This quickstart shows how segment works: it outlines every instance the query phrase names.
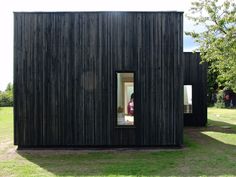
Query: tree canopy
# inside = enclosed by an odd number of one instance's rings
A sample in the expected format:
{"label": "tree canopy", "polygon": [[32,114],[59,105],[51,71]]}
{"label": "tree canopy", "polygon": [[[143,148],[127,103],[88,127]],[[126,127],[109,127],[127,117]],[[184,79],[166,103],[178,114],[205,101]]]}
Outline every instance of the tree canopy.
{"label": "tree canopy", "polygon": [[236,5],[234,0],[224,0],[220,1],[216,0],[198,0],[192,3],[192,7],[187,15],[188,19],[192,20],[195,25],[200,25],[204,28],[199,32],[196,31],[186,32],[186,35],[190,35],[199,45],[198,51],[200,51],[202,60],[209,63],[209,68],[211,73],[217,75],[216,80],[219,86],[223,86],[229,89],[236,91]]}

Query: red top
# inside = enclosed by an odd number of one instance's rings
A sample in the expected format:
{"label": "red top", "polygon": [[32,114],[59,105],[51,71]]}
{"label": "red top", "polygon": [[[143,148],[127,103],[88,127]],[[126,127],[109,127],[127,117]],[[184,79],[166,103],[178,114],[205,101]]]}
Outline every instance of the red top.
{"label": "red top", "polygon": [[129,115],[133,116],[134,114],[134,102],[132,101],[131,100],[128,104],[127,108],[128,110],[128,115]]}

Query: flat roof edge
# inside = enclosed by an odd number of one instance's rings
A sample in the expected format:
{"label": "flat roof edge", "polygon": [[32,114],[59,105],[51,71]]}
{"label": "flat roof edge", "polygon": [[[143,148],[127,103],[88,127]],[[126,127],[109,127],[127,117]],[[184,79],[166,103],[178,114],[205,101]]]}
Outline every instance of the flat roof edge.
{"label": "flat roof edge", "polygon": [[44,14],[51,13],[185,13],[182,11],[15,11],[12,13],[22,13],[37,14],[41,14],[46,13]]}

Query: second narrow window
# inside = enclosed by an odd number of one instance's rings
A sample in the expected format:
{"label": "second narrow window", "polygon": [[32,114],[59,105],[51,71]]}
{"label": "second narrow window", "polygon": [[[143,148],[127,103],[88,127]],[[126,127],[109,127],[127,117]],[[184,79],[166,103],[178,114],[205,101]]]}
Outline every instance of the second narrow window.
{"label": "second narrow window", "polygon": [[184,85],[184,113],[192,113],[192,85]]}

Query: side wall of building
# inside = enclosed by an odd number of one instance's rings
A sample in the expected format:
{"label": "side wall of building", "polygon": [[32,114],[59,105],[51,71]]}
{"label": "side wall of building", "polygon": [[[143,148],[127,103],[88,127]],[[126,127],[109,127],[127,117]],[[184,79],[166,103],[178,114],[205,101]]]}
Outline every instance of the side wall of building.
{"label": "side wall of building", "polygon": [[[94,12],[66,12],[64,13],[15,13],[14,22],[14,91],[15,101],[14,118],[15,132],[14,137],[16,145],[23,146],[122,146],[181,145],[183,141],[183,90],[182,86],[183,82],[183,14],[174,12]],[[135,72],[135,128],[116,128],[116,92],[115,83],[116,71],[124,71],[126,70]]]}
{"label": "side wall of building", "polygon": [[192,104],[193,108],[192,109],[192,113],[188,114],[184,114],[184,125],[187,126],[205,126],[207,122],[207,64],[205,63],[200,64],[201,59],[200,58],[200,54],[198,53],[184,52],[184,63],[185,67],[184,76],[184,85],[192,85]]}

